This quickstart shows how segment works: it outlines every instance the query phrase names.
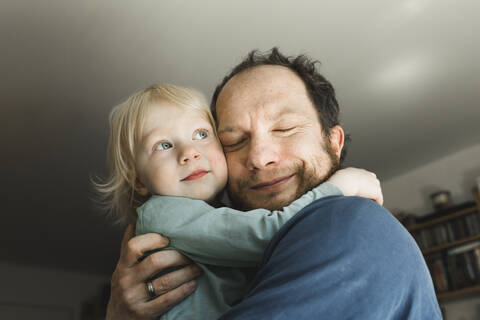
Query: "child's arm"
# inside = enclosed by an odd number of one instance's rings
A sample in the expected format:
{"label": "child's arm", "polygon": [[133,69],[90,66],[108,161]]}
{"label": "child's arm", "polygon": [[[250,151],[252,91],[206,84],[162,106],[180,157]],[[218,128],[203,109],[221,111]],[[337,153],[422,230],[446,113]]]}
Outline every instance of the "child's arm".
{"label": "child's arm", "polygon": [[257,209],[245,212],[225,207],[215,208],[200,200],[178,197],[154,196],[141,207],[137,209],[138,214],[137,227],[137,234],[153,232],[159,233],[169,238],[171,247],[177,249],[188,256],[193,260],[201,263],[235,267],[257,266],[260,261],[264,250],[275,233],[292,217],[305,206],[318,199],[332,195],[342,195],[341,191],[329,183],[323,183],[292,203],[281,211],[271,211],[264,209]]}
{"label": "child's arm", "polygon": [[327,180],[342,191],[345,196],[357,196],[371,199],[383,206],[383,197],[381,189],[380,182],[375,174],[366,170],[351,167],[345,169],[339,170]]}
{"label": "child's arm", "polygon": [[[334,182],[340,189],[331,183],[323,183],[305,194],[280,211],[270,211],[263,209],[258,209],[244,212],[225,207],[219,208],[214,208],[203,201],[177,197],[154,196],[138,209],[137,234],[152,232],[160,233],[170,239],[172,247],[181,251],[197,262],[208,264],[237,267],[255,266],[260,262],[264,250],[273,236],[287,221],[308,204],[323,197],[335,195],[342,195],[341,188],[351,192],[354,188],[345,188],[352,183],[347,179],[338,179]],[[373,177],[358,174],[355,178],[354,184],[364,184]]]}

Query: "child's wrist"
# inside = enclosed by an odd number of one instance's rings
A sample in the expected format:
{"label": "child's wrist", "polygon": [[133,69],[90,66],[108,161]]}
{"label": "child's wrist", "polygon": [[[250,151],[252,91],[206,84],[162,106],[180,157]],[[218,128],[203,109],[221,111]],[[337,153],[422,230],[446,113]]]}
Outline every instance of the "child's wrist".
{"label": "child's wrist", "polygon": [[330,193],[333,195],[337,195],[344,196],[344,192],[343,191],[340,187],[333,183],[329,181],[325,181],[327,182],[324,182],[325,187],[329,189],[329,193]]}

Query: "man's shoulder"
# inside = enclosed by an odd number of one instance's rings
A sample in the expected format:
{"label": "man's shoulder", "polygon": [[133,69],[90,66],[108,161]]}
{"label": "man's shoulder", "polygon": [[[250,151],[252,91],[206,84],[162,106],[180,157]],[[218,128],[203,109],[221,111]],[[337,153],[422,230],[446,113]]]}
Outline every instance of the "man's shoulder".
{"label": "man's shoulder", "polygon": [[[320,301],[315,307],[315,317],[331,315],[333,318],[351,314],[351,318],[374,319],[436,319],[440,317],[430,276],[419,248],[406,230],[388,211],[371,200],[354,197],[335,196],[319,200],[306,207],[293,218],[274,238],[267,249],[260,275],[266,278],[259,281],[258,288],[283,287],[283,283],[278,283],[276,279],[295,279],[295,286],[305,288],[308,297],[315,296],[315,301]],[[300,270],[316,270],[313,278],[310,273],[297,272]],[[279,313],[285,310],[273,306]],[[313,286],[315,291],[309,291]],[[272,298],[268,296],[267,303]],[[294,269],[288,269],[295,265]]]}
{"label": "man's shoulder", "polygon": [[363,210],[367,208],[370,210],[379,211],[386,211],[386,209],[378,204],[372,200],[361,197],[353,196],[330,196],[318,200],[309,205],[310,209],[317,209],[321,210],[326,208],[340,210],[350,212]]}
{"label": "man's shoulder", "polygon": [[402,251],[407,251],[416,256],[416,260],[421,257],[419,249],[414,240],[409,233],[390,212],[372,200],[358,197],[351,197],[339,196],[321,199],[304,208],[302,213],[307,220],[312,215],[320,215],[323,226],[320,227],[322,232],[326,233],[330,239],[339,239],[346,245],[349,243],[357,247],[363,245],[371,247],[378,247],[379,250],[389,247],[381,244],[387,243],[398,248],[402,248]]}
{"label": "man's shoulder", "polygon": [[323,216],[327,219],[341,220],[345,224],[358,224],[356,223],[375,225],[379,223],[388,224],[400,225],[390,212],[375,202],[366,198],[351,196],[334,196],[320,199],[305,207],[303,211],[308,214],[319,214]]}
{"label": "man's shoulder", "polygon": [[378,292],[377,298],[382,302],[382,294],[387,294],[385,288],[390,288],[401,283],[407,296],[403,295],[399,290],[395,291],[399,300],[408,303],[408,299],[417,298],[421,294],[428,302],[428,306],[432,308],[433,314],[438,312],[435,302],[435,297],[429,273],[420,249],[411,235],[390,212],[372,200],[356,197],[330,197],[323,200],[318,201],[304,209],[308,219],[302,224],[318,226],[317,245],[321,246],[323,253],[332,257],[343,257],[342,266],[350,264],[355,267],[355,272],[363,275],[359,278],[383,282],[383,286],[376,288]]}

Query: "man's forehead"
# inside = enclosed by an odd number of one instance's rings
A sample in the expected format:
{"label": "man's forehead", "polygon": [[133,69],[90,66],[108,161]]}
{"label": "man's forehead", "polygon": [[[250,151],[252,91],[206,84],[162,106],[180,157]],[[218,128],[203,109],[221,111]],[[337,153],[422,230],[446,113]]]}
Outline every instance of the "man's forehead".
{"label": "man's forehead", "polygon": [[280,66],[264,65],[248,69],[241,72],[233,77],[225,84],[218,97],[216,105],[217,112],[227,108],[229,109],[237,103],[246,101],[257,104],[278,102],[280,106],[282,101],[292,99],[307,98],[308,94],[303,80],[293,71],[286,67]]}
{"label": "man's forehead", "polygon": [[305,98],[309,96],[304,81],[295,72],[284,66],[272,65],[262,65],[241,72],[228,81],[221,91],[217,100],[217,110],[224,108],[228,108],[233,104],[239,101],[247,101],[260,104],[264,103],[269,103],[277,100]]}
{"label": "man's forehead", "polygon": [[224,89],[228,90],[228,89],[236,91],[243,88],[248,88],[249,84],[255,86],[259,84],[266,86],[274,86],[285,81],[304,83],[303,82],[300,77],[288,67],[277,65],[260,65],[242,71],[231,78],[225,85]]}

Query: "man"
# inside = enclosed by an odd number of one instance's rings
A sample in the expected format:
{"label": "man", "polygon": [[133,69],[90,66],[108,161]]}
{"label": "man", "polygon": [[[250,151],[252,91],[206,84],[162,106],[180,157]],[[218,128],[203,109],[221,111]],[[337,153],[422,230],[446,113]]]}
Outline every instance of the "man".
{"label": "man", "polygon": [[[307,206],[285,225],[272,240],[246,298],[224,315],[224,319],[289,319],[293,317],[340,319],[346,318],[367,319],[441,319],[432,284],[420,251],[406,231],[381,207],[368,200],[352,197],[330,197]],[[225,78],[215,91],[212,101],[212,110],[218,125],[218,133],[226,155],[229,174],[228,193],[236,207],[244,209],[258,208],[277,209],[283,207],[326,179],[337,170],[343,157],[345,136],[338,119],[339,110],[332,85],[315,70],[315,63],[304,56],[289,58],[282,56],[275,47],[269,54],[264,55],[253,52]],[[193,291],[198,270],[176,251],[163,251],[152,254],[140,263],[136,261],[144,252],[166,246],[167,240],[158,235],[151,234],[132,238],[133,228],[129,227],[125,235],[120,259],[112,279],[112,293],[107,312],[108,319],[148,319],[156,317],[175,305]],[[146,281],[164,268],[187,265],[181,269],[160,277],[152,282],[157,298],[150,300],[145,287]]]}

